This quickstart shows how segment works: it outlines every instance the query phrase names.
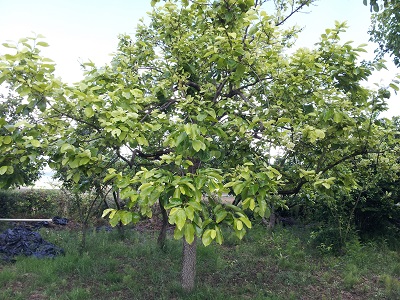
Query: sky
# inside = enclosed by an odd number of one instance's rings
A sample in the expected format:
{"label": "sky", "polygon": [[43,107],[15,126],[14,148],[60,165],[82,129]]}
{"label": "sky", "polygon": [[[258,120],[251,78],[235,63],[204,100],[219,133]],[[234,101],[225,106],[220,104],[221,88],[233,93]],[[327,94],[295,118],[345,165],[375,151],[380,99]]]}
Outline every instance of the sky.
{"label": "sky", "polygon": [[[21,38],[38,34],[44,35],[49,46],[43,50],[42,54],[56,62],[56,74],[66,82],[72,83],[79,81],[82,77],[80,63],[90,60],[100,66],[110,61],[111,55],[116,49],[118,41],[118,35],[123,34],[134,35],[135,29],[141,18],[146,18],[146,12],[151,10],[150,0],[6,0],[0,0],[0,44],[9,41],[17,41]],[[354,41],[354,46],[367,43],[368,53],[362,55],[361,59],[373,59],[375,46],[368,42],[369,36],[367,32],[370,25],[370,8],[363,5],[363,0],[319,0],[312,6],[290,18],[290,25],[296,24],[304,28],[297,41],[296,47],[308,47],[312,48],[326,28],[333,28],[335,20],[342,22],[346,20],[349,27],[346,33],[340,36],[343,43],[347,41]],[[398,71],[388,57],[387,65],[390,71],[374,74],[368,84],[372,86],[374,82],[387,86]],[[389,111],[382,116],[388,117],[400,114],[400,94],[389,99]],[[0,54],[4,53],[5,49],[0,47]]]}

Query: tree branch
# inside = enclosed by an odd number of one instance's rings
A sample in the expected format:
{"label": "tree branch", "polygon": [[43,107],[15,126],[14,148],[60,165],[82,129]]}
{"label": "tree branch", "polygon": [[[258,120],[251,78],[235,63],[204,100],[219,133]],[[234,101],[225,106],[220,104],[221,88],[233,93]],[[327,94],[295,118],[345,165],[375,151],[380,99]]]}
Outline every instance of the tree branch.
{"label": "tree branch", "polygon": [[292,9],[291,13],[282,20],[279,22],[275,23],[275,26],[279,26],[286,22],[289,18],[300,10],[305,6],[312,3],[312,0],[309,4],[307,0],[304,1],[304,2],[300,4],[300,6],[295,9],[292,8]]}
{"label": "tree branch", "polygon": [[216,93],[213,99],[213,102],[217,102],[216,101],[221,94],[223,88],[228,80],[228,78],[225,78],[219,85],[216,91]]}

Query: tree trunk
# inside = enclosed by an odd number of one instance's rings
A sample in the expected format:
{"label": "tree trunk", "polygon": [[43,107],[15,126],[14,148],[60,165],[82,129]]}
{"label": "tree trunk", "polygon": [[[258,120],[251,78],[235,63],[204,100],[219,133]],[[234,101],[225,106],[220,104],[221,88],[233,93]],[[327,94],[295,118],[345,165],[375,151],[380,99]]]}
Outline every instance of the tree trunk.
{"label": "tree trunk", "polygon": [[158,239],[157,241],[160,248],[163,249],[165,245],[166,235],[168,223],[168,216],[166,211],[160,200],[159,201],[159,205],[161,210],[162,218],[162,227],[159,234]]}
{"label": "tree trunk", "polygon": [[86,240],[88,228],[88,225],[86,221],[82,226],[82,234],[79,246],[79,255],[82,257],[83,254],[86,249]]}
{"label": "tree trunk", "polygon": [[268,227],[268,228],[273,229],[275,227],[276,221],[276,217],[275,213],[271,213],[269,220]]}
{"label": "tree trunk", "polygon": [[[196,236],[191,244],[187,243],[187,242],[184,236],[183,239],[182,267],[181,276],[182,287],[185,292],[191,292],[194,288],[195,284],[196,268],[196,251],[197,247],[196,242]],[[200,160],[196,158],[196,159],[191,158],[190,161],[194,164],[188,168],[188,172],[192,174],[196,174],[196,172],[200,165]]]}
{"label": "tree trunk", "polygon": [[191,244],[188,244],[185,238],[183,238],[183,251],[181,281],[182,279],[182,287],[184,291],[189,292],[193,290],[195,285],[196,265],[196,237]]}
{"label": "tree trunk", "polygon": [[277,220],[276,217],[274,206],[272,204],[271,209],[271,214],[269,218],[269,221],[268,228],[273,229],[275,226]]}

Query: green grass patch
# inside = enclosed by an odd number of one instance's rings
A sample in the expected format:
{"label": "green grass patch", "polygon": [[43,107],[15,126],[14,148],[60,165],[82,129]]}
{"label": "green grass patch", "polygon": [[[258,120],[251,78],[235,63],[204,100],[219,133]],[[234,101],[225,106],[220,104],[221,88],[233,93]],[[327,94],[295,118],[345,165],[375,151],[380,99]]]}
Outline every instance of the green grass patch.
{"label": "green grass patch", "polygon": [[41,234],[47,240],[65,249],[66,255],[51,259],[39,259],[28,257],[18,257],[15,264],[1,264],[0,281],[0,299],[201,299],[339,299],[349,297],[353,299],[400,299],[399,275],[400,271],[400,255],[381,244],[372,243],[362,244],[358,242],[349,245],[344,256],[324,255],[310,246],[309,239],[310,232],[303,228],[277,228],[271,232],[260,226],[256,226],[242,241],[234,239],[227,234],[227,244],[204,247],[199,243],[197,254],[197,283],[195,291],[189,295],[185,294],[180,287],[181,242],[173,240],[169,235],[165,248],[159,249],[156,242],[156,233],[140,233],[131,229],[127,229],[123,238],[116,232],[88,232],[85,252],[79,253],[80,232],[71,231],[53,231],[49,229],[42,229]]}

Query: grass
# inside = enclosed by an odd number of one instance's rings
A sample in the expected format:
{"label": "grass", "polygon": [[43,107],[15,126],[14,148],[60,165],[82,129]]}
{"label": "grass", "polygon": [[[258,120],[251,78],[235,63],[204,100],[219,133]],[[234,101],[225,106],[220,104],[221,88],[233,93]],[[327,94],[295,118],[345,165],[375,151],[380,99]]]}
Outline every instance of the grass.
{"label": "grass", "polygon": [[123,240],[117,232],[93,232],[88,235],[86,250],[81,256],[78,251],[80,233],[76,231],[58,231],[42,229],[41,234],[47,240],[64,248],[67,255],[51,259],[38,259],[27,257],[18,257],[16,264],[0,264],[0,299],[55,299],[59,300],[70,299],[224,299],[400,299],[400,255],[398,251],[391,250],[382,242],[363,244],[356,242],[348,245],[346,254],[342,256],[322,254],[311,247],[309,241],[309,232],[303,228],[287,228],[277,227],[272,233],[261,226],[256,227],[240,242],[227,231],[224,245],[198,246],[197,267],[197,287],[193,293],[186,295],[180,288],[181,243],[169,237],[165,249],[161,250],[156,245],[156,234],[151,232],[143,233],[128,229]]}

